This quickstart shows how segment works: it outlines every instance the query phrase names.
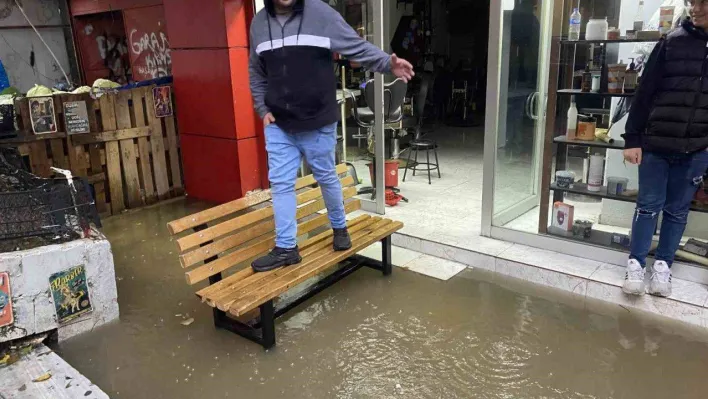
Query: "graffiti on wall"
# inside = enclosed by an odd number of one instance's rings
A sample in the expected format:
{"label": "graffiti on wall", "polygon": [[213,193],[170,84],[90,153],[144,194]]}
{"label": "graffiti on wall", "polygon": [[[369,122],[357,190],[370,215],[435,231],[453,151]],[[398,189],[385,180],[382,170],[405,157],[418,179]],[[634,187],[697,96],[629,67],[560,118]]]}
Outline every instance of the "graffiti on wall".
{"label": "graffiti on wall", "polygon": [[100,56],[103,61],[105,66],[109,71],[108,79],[123,84],[128,83],[130,72],[126,57],[128,50],[125,37],[121,37],[104,33],[100,35],[96,36],[96,40]]}
{"label": "graffiti on wall", "polygon": [[171,57],[169,43],[168,39],[164,32],[153,32],[140,35],[136,29],[132,29],[130,33],[130,47],[135,59],[143,59],[145,62],[138,62],[134,63],[137,74],[154,78],[163,77],[170,74],[171,66]]}

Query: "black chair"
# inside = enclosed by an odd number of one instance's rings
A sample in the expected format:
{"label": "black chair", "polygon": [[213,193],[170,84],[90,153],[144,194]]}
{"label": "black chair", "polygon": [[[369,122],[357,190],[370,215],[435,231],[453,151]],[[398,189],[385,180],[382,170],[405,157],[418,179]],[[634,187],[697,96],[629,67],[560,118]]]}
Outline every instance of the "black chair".
{"label": "black chair", "polygon": [[[432,75],[426,73],[423,76],[419,92],[416,99],[415,110],[417,116],[417,120],[414,139],[409,144],[409,152],[403,178],[404,183],[409,169],[413,171],[413,177],[417,171],[428,171],[428,176],[429,184],[431,184],[431,171],[436,170],[440,179],[441,177],[437,150],[438,144],[433,140],[425,138],[426,134],[422,130],[424,119],[424,114],[427,96],[432,82]],[[427,162],[418,162],[418,156],[420,151],[425,151]],[[434,152],[435,163],[430,163],[430,152]],[[410,158],[414,158],[412,164]]]}
{"label": "black chair", "polygon": [[[404,101],[407,90],[407,83],[400,79],[384,85],[384,108],[383,113],[385,130],[395,130],[399,128],[393,125],[400,123],[403,118],[402,106]],[[373,142],[373,129],[375,122],[374,103],[375,105],[375,88],[372,80],[367,81],[364,90],[364,98],[366,102],[366,107],[353,107],[353,118],[360,127],[367,129],[368,144],[369,152],[373,152],[370,147]],[[360,194],[375,193],[374,187],[364,187],[357,192]],[[351,92],[346,92],[352,99],[355,105],[357,100]]]}

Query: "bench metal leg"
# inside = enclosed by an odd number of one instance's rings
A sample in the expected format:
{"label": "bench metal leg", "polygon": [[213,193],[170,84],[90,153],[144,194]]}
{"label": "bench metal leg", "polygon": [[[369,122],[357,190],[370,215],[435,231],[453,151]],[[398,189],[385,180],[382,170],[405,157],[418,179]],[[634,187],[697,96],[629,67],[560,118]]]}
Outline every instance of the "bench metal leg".
{"label": "bench metal leg", "polygon": [[385,276],[392,275],[392,260],[391,250],[392,252],[391,235],[381,240],[382,248],[382,271]]}
{"label": "bench metal leg", "polygon": [[276,342],[275,335],[275,311],[273,301],[271,300],[259,306],[260,310],[261,344],[265,349],[269,349],[275,346]]}

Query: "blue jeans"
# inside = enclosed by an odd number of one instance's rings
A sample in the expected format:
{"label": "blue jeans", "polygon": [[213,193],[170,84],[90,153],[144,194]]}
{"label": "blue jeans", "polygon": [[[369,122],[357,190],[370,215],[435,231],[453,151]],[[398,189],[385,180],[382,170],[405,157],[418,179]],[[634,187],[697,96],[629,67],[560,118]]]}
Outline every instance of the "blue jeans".
{"label": "blue jeans", "polygon": [[274,212],[276,238],[275,242],[277,247],[288,249],[294,248],[297,244],[297,202],[295,188],[297,173],[301,164],[301,156],[304,156],[321,188],[332,228],[346,228],[346,218],[341,185],[335,168],[335,151],[337,140],[337,123],[316,130],[296,133],[288,133],[282,130],[275,124],[270,124],[265,128],[266,148],[268,154],[269,176]]}
{"label": "blue jeans", "polygon": [[708,152],[703,151],[693,154],[669,154],[644,152],[642,161],[639,167],[639,192],[632,230],[630,258],[635,259],[644,267],[656,228],[659,213],[663,212],[659,243],[656,253],[656,260],[666,262],[671,267],[686,227],[691,201],[703,181],[703,176],[708,166]]}

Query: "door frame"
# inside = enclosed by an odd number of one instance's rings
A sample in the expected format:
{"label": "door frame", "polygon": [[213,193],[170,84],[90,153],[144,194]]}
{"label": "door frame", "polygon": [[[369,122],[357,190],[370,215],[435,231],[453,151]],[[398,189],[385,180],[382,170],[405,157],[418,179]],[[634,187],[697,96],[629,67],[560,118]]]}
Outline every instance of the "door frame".
{"label": "door frame", "polygon": [[488,70],[485,122],[485,135],[483,173],[482,219],[481,232],[483,236],[492,236],[493,227],[498,228],[538,206],[542,198],[541,185],[543,166],[548,88],[553,20],[553,2],[539,2],[541,9],[539,21],[540,26],[539,47],[539,68],[537,80],[538,93],[536,102],[537,118],[534,129],[533,169],[532,194],[507,209],[495,214],[494,209],[496,164],[499,144],[499,131],[506,128],[506,119],[507,89],[503,88],[508,81],[508,64],[504,49],[509,48],[510,24],[504,24],[504,13],[513,11],[513,2],[490,2],[490,22],[488,52]]}

